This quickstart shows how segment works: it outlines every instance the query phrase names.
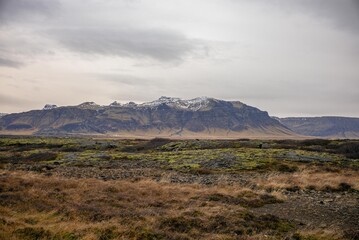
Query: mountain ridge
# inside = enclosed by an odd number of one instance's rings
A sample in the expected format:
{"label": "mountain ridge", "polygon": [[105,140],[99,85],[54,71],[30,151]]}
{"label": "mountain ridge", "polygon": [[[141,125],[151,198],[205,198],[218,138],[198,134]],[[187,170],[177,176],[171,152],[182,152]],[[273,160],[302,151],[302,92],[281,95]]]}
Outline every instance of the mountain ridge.
{"label": "mountain ridge", "polygon": [[207,97],[203,97],[185,100],[163,96],[151,102],[137,104],[132,102],[121,104],[114,102],[109,105],[101,106],[93,102],[86,102],[75,106],[49,107],[44,110],[34,110],[22,113],[10,114],[0,119],[0,134],[25,133],[39,135],[84,134],[118,135],[129,136],[134,135],[138,136],[187,137],[228,137],[232,138],[250,136],[290,136],[295,134],[276,120],[269,117],[268,113],[238,101],[226,101]]}
{"label": "mountain ridge", "polygon": [[332,116],[322,116],[320,117],[295,117],[281,118],[277,118],[280,122],[298,134],[317,137],[334,138],[348,138],[359,139],[359,118],[352,117]]}
{"label": "mountain ridge", "polygon": [[311,137],[334,138],[359,138],[359,118],[341,117],[294,117],[284,118],[270,117],[267,112],[245,104],[239,101],[228,101],[207,97],[200,97],[186,100],[163,96],[156,100],[143,103],[136,103],[132,102],[124,103],[114,102],[108,105],[99,105],[94,102],[86,102],[73,106],[59,106],[52,104],[46,104],[42,110],[32,110],[27,112],[8,114],[0,117],[0,134],[47,135],[100,135],[107,136],[148,138],[152,137],[191,138],[305,138]]}

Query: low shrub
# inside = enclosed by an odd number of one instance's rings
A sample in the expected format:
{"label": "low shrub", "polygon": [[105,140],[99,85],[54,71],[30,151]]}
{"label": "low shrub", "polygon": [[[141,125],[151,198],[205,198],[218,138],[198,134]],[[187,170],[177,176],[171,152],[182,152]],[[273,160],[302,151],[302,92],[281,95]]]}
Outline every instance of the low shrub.
{"label": "low shrub", "polygon": [[40,240],[45,239],[43,240],[51,239],[52,235],[51,233],[43,228],[39,228],[27,227],[26,228],[18,229],[14,231],[14,234],[21,238],[21,239],[28,240]]}
{"label": "low shrub", "polygon": [[188,233],[190,231],[194,228],[195,228],[199,229],[203,227],[202,222],[200,219],[196,218],[188,218],[183,216],[179,216],[179,217],[166,218],[162,220],[160,224],[160,228],[165,229],[176,232]]}

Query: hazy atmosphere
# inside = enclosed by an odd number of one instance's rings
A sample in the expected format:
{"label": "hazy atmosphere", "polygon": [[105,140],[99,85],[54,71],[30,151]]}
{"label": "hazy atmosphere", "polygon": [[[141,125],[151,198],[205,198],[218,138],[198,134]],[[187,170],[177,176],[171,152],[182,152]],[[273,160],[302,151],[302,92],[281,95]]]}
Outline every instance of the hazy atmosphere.
{"label": "hazy atmosphere", "polygon": [[0,112],[9,113],[41,108],[47,103],[61,105],[75,105],[87,101],[94,101],[99,104],[109,104],[114,101],[124,102],[133,101],[138,102],[151,101],[163,95],[184,98],[205,96],[228,100],[238,100],[266,111],[272,116],[319,116],[326,115],[359,116],[359,0],[312,0],[292,1],[284,0],[268,1],[260,0],[242,1],[225,0],[167,1],[125,0],[120,1],[78,0],[0,0]]}

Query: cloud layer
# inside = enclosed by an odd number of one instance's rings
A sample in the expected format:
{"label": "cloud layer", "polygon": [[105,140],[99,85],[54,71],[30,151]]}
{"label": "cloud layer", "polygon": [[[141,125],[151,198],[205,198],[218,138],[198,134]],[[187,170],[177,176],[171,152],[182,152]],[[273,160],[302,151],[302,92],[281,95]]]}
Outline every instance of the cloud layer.
{"label": "cloud layer", "polygon": [[15,61],[9,60],[11,59],[6,59],[0,58],[0,67],[7,67],[18,68],[22,66],[22,63],[20,63]]}
{"label": "cloud layer", "polygon": [[80,29],[59,29],[47,31],[51,37],[55,37],[60,43],[71,51],[89,54],[94,54],[114,56],[136,58],[138,59],[147,57],[161,61],[176,61],[181,60],[183,56],[190,53],[195,50],[197,44],[196,41],[188,39],[182,34],[172,31],[149,29],[142,30],[138,29],[117,29],[95,28],[84,28]]}
{"label": "cloud layer", "polygon": [[[0,93],[1,97],[0,112],[15,112],[38,108],[47,103],[62,105],[71,105],[86,101],[95,101],[102,105],[115,101],[149,101],[164,95],[189,98],[205,95],[230,100],[239,100],[258,107],[278,116],[335,115],[358,116],[359,88],[359,5],[357,0],[277,0],[273,1],[257,0],[250,1],[216,0],[179,1],[175,0],[122,0],[118,1],[80,0],[0,0]],[[25,99],[20,102],[13,99]]]}

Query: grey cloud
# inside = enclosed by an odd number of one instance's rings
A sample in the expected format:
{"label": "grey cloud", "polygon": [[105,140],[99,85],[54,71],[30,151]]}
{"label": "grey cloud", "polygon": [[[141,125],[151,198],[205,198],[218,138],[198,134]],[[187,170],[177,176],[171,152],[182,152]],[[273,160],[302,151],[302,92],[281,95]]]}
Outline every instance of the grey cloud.
{"label": "grey cloud", "polygon": [[335,26],[340,29],[345,30],[352,32],[359,33],[359,0],[302,0],[298,1],[294,0],[276,0],[272,1],[258,0],[256,1],[252,1],[256,4],[258,3],[263,4],[274,5],[290,13],[295,12],[299,12],[303,14],[311,16],[318,19],[323,19],[331,23]]}
{"label": "grey cloud", "polygon": [[18,68],[22,66],[24,64],[22,63],[8,59],[0,58],[0,67],[5,67]]}
{"label": "grey cloud", "polygon": [[313,14],[317,16],[322,17],[334,23],[338,28],[353,31],[359,34],[359,1],[355,0],[340,0],[342,1],[334,0],[321,0],[311,1],[307,0],[300,3],[302,1],[298,1],[300,5],[302,3],[304,8],[309,11]]}
{"label": "grey cloud", "polygon": [[180,33],[168,30],[162,30],[154,29],[150,30],[128,29],[114,29],[92,28],[88,28],[84,29],[58,29],[48,31],[48,34],[72,51],[88,54],[110,55],[115,56],[137,58],[147,57],[161,61],[181,61],[184,56],[197,50],[200,44],[196,41],[188,38]]}
{"label": "grey cloud", "polygon": [[[358,86],[358,69],[359,5],[359,0],[251,0],[236,0],[160,1],[155,4],[151,1],[47,0],[0,0],[0,67],[20,68],[23,63],[27,67],[14,71],[9,68],[1,68],[5,74],[12,74],[15,79],[0,80],[2,92],[38,100],[32,103],[22,102],[15,104],[16,100],[0,96],[0,103],[7,112],[35,105],[46,97],[64,105],[76,103],[77,99],[92,100],[97,102],[113,100],[132,101],[150,101],[163,95],[191,98],[204,95],[227,99],[236,99],[258,107],[276,115],[304,115],[308,113],[358,115],[356,111],[359,99]],[[39,83],[35,85],[24,79],[38,79]],[[210,46],[210,56],[206,55],[206,46]]]}
{"label": "grey cloud", "polygon": [[0,22],[5,23],[12,21],[24,21],[33,20],[33,17],[37,15],[42,16],[50,16],[57,10],[60,5],[58,1],[54,0],[49,1],[43,0],[0,0]]}
{"label": "grey cloud", "polygon": [[7,105],[16,106],[20,104],[23,104],[29,101],[26,100],[24,99],[17,98],[10,96],[2,94],[0,94],[0,100],[1,104],[0,107],[4,107],[4,105]]}
{"label": "grey cloud", "polygon": [[139,77],[123,74],[98,74],[97,77],[100,80],[102,80],[110,82],[117,84],[121,84],[133,86],[139,86],[137,85],[144,86],[148,85],[149,81],[146,79],[141,78]]}

